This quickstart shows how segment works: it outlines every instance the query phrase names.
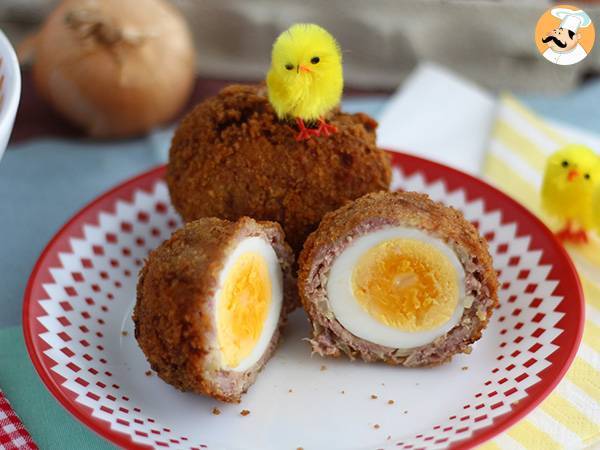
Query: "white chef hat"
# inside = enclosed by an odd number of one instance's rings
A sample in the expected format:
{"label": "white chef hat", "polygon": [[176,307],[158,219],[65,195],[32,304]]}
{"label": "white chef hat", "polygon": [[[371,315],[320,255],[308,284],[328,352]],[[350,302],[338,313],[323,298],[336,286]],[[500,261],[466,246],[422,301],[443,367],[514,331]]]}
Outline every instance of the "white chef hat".
{"label": "white chef hat", "polygon": [[579,28],[583,28],[587,27],[591,24],[591,20],[585,11],[581,10],[572,10],[565,8],[555,8],[551,10],[551,14],[555,17],[561,19],[560,27],[564,29],[573,31],[575,34]]}

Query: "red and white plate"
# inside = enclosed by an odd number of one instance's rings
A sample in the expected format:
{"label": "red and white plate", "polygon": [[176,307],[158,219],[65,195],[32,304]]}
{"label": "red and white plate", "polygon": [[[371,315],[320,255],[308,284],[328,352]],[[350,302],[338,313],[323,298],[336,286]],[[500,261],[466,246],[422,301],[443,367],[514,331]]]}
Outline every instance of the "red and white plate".
{"label": "red and white plate", "polygon": [[[58,401],[84,424],[119,446],[132,448],[213,449],[413,449],[470,448],[498,434],[527,414],[550,393],[568,369],[580,342],[583,320],[583,299],[578,279],[567,254],[548,229],[524,208],[485,183],[448,167],[407,155],[393,155],[393,188],[426,192],[432,197],[460,209],[488,240],[501,281],[500,305],[482,339],[474,346],[472,354],[458,356],[449,364],[431,369],[409,369],[311,356],[309,346],[302,339],[308,335],[308,324],[302,311],[293,314],[283,343],[240,405],[227,405],[196,395],[177,391],[153,375],[133,336],[131,313],[135,298],[136,275],[146,255],[181,224],[171,206],[161,167],[122,184],[89,204],[63,227],[45,249],[33,271],[25,295],[23,323],[28,352],[41,378]],[[222,412],[218,416],[211,413],[215,406]],[[242,409],[250,410],[250,415],[239,415]]]}

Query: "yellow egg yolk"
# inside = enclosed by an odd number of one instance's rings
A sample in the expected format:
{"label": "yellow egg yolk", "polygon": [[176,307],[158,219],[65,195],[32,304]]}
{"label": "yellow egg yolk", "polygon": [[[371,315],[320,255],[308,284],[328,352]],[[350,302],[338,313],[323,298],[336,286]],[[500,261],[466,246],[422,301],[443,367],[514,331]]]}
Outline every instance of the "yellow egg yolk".
{"label": "yellow egg yolk", "polygon": [[252,352],[259,339],[269,312],[272,294],[272,288],[267,264],[264,257],[258,253],[248,252],[242,254],[233,264],[229,271],[223,284],[217,307],[217,336],[223,360],[228,367],[235,368]]}
{"label": "yellow egg yolk", "polygon": [[405,331],[429,330],[441,325],[451,318],[458,302],[459,292],[457,271],[447,256],[432,244],[414,239],[399,238],[385,241],[371,248],[361,255],[352,273],[352,289],[355,297],[362,308],[372,317],[383,324]]}

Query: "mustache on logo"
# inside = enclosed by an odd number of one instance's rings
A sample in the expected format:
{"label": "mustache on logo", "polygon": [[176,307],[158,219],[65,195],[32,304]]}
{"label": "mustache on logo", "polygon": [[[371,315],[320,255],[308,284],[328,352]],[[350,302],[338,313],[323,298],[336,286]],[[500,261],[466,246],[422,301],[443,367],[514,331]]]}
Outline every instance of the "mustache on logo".
{"label": "mustache on logo", "polygon": [[542,38],[542,42],[545,43],[549,43],[547,42],[553,41],[557,46],[561,48],[565,48],[567,45],[566,43],[561,41],[557,38],[554,36],[548,36],[544,38]]}

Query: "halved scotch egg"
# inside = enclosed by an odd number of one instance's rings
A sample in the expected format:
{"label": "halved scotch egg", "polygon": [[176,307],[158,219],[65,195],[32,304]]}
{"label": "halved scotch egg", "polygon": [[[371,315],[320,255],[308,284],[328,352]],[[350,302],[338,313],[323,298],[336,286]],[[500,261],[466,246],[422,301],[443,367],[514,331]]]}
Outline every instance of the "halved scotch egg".
{"label": "halved scotch egg", "polygon": [[319,227],[308,239],[300,256],[298,282],[300,298],[312,324],[313,332],[311,343],[314,352],[324,356],[339,356],[344,353],[351,358],[408,366],[428,366],[444,363],[457,353],[470,351],[470,345],[480,338],[497,303],[497,279],[485,241],[471,224],[457,210],[432,201],[426,195],[406,192],[381,192],[366,195],[325,216]]}
{"label": "halved scotch egg", "polygon": [[213,218],[206,218],[188,223],[150,254],[139,276],[137,290],[137,300],[133,315],[136,339],[154,371],[166,382],[181,390],[205,394],[226,402],[239,402],[241,397],[254,382],[258,373],[272,355],[278,342],[282,325],[295,297],[295,280],[291,270],[294,260],[291,248],[285,243],[283,231],[277,223],[261,222],[245,217],[234,222]]}

